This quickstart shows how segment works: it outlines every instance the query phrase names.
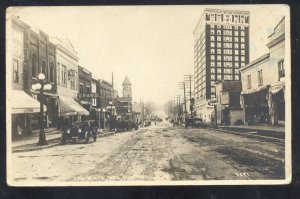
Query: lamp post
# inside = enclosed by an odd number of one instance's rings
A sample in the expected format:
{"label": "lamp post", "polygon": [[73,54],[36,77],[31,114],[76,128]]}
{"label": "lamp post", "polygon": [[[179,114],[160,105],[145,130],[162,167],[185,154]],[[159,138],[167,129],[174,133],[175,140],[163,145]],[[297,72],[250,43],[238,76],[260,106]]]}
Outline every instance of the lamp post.
{"label": "lamp post", "polygon": [[111,100],[109,103],[109,104],[111,108],[111,116],[113,116],[113,109],[112,108],[113,104]]}
{"label": "lamp post", "polygon": [[106,109],[104,107],[102,110],[104,114],[103,121],[104,121],[103,124],[104,122],[103,128],[105,131],[105,122],[106,118],[105,115]]}
{"label": "lamp post", "polygon": [[38,82],[32,85],[32,89],[35,90],[39,90],[40,92],[40,114],[39,123],[40,129],[38,145],[47,145],[46,136],[44,130],[44,110],[43,105],[44,95],[44,91],[53,89],[51,84],[46,82],[45,79],[45,74],[41,73],[38,76]]}
{"label": "lamp post", "polygon": [[98,132],[101,132],[101,108],[99,108],[97,109],[98,113]]}

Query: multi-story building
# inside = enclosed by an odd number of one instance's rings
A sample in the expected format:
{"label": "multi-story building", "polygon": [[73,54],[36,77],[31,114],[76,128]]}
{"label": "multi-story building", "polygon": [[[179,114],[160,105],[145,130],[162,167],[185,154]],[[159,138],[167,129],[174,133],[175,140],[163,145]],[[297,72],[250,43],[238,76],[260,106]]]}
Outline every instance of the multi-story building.
{"label": "multi-story building", "polygon": [[245,66],[249,61],[249,35],[250,13],[246,11],[228,10],[210,9],[205,9],[193,32],[194,36],[194,81],[195,107],[196,117],[201,118],[208,123],[211,119],[211,114],[214,110],[213,107],[208,104],[208,101],[215,98],[216,93],[214,84],[217,80],[240,81],[241,78],[239,68]]}
{"label": "multi-story building", "polygon": [[241,124],[243,121],[243,111],[241,107],[240,101],[240,97],[242,89],[242,82],[240,81],[231,81],[224,80],[220,81],[217,81],[215,85],[216,89],[216,95],[217,101],[216,105],[217,115],[217,120],[218,124],[231,125],[237,124]]}
{"label": "multi-story building", "polygon": [[27,93],[24,92],[24,85],[25,71],[24,67],[26,67],[25,62],[25,36],[27,31],[30,27],[26,24],[17,18],[13,16],[8,16],[6,23],[6,35],[7,39],[6,52],[6,60],[7,74],[7,86],[11,85],[10,89],[6,89],[7,95],[7,110],[10,110],[11,114],[7,115],[8,122],[11,119],[11,131],[12,139],[20,138],[27,134],[31,134],[31,128],[30,121],[31,115],[35,113],[39,113],[39,102],[33,98]]}
{"label": "multi-story building", "polygon": [[58,97],[57,102],[58,116],[60,117],[59,121],[62,121],[63,118],[68,118],[72,121],[80,120],[80,115],[89,115],[89,112],[81,106],[78,102],[77,96],[79,87],[78,67],[78,63],[79,59],[76,52],[73,47],[70,41],[66,39],[52,38],[51,37],[52,41],[56,46],[56,57],[57,65],[56,63],[57,83],[57,93]]}
{"label": "multi-story building", "polygon": [[[44,91],[44,103],[47,107],[46,118],[46,123],[48,127],[56,124],[57,115],[57,111],[56,107],[57,99],[56,65],[56,46],[50,42],[49,37],[46,33],[40,30],[33,31],[33,30],[29,28],[25,36],[26,41],[25,45],[25,49],[26,53],[25,56],[26,66],[24,72],[24,88],[26,92],[31,94],[35,98],[39,100],[39,91],[30,89],[33,84],[37,83],[39,74],[42,73],[45,75],[45,81],[51,84],[52,86],[51,90],[47,91]],[[37,122],[39,117],[33,117],[33,123],[38,123]],[[35,125],[31,125],[34,127]]]}
{"label": "multi-story building", "polygon": [[266,46],[269,48],[269,52],[263,55],[240,69],[243,83],[242,88],[242,104],[244,112],[244,119],[245,124],[257,123],[269,123],[273,124],[284,123],[285,119],[285,18],[283,17],[274,29],[274,31],[268,38],[269,40]]}
{"label": "multi-story building", "polygon": [[90,112],[91,112],[92,104],[92,98],[90,94],[91,94],[92,84],[92,73],[84,67],[78,66],[78,70],[79,86],[78,91],[80,95],[81,93],[82,98],[80,99],[79,99],[81,104],[84,108]]}

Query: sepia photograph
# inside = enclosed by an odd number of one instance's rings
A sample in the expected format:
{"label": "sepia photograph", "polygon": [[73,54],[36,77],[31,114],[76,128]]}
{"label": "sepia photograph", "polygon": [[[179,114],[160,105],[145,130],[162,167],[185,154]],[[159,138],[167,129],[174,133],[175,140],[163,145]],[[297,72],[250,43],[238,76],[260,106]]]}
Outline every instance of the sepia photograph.
{"label": "sepia photograph", "polygon": [[290,11],[289,5],[277,4],[237,5],[118,6],[45,6],[9,7],[6,11],[6,104],[7,182],[9,186],[122,186],[157,185],[255,185],[289,184],[292,178],[291,147],[291,72]]}

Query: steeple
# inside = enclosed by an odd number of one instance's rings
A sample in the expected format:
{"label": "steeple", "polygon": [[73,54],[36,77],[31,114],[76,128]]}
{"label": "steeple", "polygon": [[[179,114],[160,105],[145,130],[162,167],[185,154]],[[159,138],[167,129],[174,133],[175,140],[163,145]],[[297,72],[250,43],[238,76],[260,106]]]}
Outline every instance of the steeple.
{"label": "steeple", "polygon": [[126,98],[131,98],[132,96],[132,89],[131,87],[132,85],[128,77],[126,76],[122,84],[123,88],[123,97]]}
{"label": "steeple", "polygon": [[128,77],[126,76],[122,84],[123,86],[126,85],[132,85]]}

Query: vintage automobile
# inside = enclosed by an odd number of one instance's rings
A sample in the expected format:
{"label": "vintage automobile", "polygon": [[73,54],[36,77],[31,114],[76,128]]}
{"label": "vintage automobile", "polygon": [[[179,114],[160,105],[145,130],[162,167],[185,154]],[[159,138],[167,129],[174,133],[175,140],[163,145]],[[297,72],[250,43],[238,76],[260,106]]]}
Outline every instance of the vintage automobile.
{"label": "vintage automobile", "polygon": [[145,121],[144,124],[145,128],[146,126],[150,126],[151,125],[151,121],[149,120]]}
{"label": "vintage automobile", "polygon": [[185,121],[185,127],[193,126],[195,128],[204,128],[208,126],[209,125],[205,124],[201,118],[196,118],[190,119],[192,118],[187,118]]}
{"label": "vintage automobile", "polygon": [[64,128],[64,130],[61,137],[61,143],[64,144],[69,141],[72,141],[72,143],[75,143],[79,141],[84,141],[85,144],[89,143],[91,138],[93,138],[94,143],[95,142],[97,138],[97,125],[95,121],[96,120],[85,120],[87,121],[75,122],[75,123]]}
{"label": "vintage automobile", "polygon": [[116,123],[115,127],[117,131],[118,132],[122,132],[132,130],[137,130],[138,128],[138,124],[136,122],[129,120],[118,120],[120,121],[116,121]]}

